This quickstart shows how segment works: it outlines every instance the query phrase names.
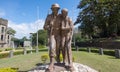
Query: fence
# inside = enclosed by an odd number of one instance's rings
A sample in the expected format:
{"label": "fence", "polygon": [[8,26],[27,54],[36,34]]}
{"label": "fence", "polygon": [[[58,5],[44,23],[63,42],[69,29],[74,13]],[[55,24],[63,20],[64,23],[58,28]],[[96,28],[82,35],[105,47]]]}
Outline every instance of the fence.
{"label": "fence", "polygon": [[[115,54],[113,55],[117,58],[120,58],[120,49],[119,51],[120,47],[120,42],[77,42],[76,45],[76,49],[78,52],[78,47],[86,47],[88,52],[91,52],[91,48],[89,47],[94,47],[100,50],[98,50],[98,51],[100,55],[103,55],[104,53],[104,49],[114,50],[114,51],[112,54],[112,55]],[[108,53],[110,54],[112,53]]]}
{"label": "fence", "polygon": [[38,53],[40,51],[47,51],[47,49],[28,49],[24,48],[21,50],[12,50],[4,52],[1,52],[0,54],[0,58],[10,58],[14,56],[15,55],[26,55],[26,54],[35,52]]}

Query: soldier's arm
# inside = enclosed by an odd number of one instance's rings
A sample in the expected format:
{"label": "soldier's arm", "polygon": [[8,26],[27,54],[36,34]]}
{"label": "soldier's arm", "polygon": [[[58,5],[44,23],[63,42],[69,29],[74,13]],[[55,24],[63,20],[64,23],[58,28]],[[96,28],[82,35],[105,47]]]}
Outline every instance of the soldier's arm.
{"label": "soldier's arm", "polygon": [[73,20],[69,18],[70,29],[73,30],[74,26],[72,21]]}
{"label": "soldier's arm", "polygon": [[73,21],[72,23],[72,19],[69,18],[70,29],[71,39],[72,39],[73,32],[74,26]]}
{"label": "soldier's arm", "polygon": [[65,30],[69,30],[72,31],[74,27],[72,20],[68,17],[68,20],[67,18],[69,25],[69,26],[65,28]]}
{"label": "soldier's arm", "polygon": [[43,25],[44,30],[48,30],[49,26],[49,15],[48,15],[45,21],[44,27]]}

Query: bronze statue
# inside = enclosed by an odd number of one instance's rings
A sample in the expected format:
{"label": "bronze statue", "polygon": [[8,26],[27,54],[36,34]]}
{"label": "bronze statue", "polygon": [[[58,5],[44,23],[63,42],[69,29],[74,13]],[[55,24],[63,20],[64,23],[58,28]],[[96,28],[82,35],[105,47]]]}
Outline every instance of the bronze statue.
{"label": "bronze statue", "polygon": [[[71,43],[73,31],[73,24],[71,19],[67,16],[68,12],[68,10],[66,9],[62,9],[61,14],[58,14],[58,12],[60,8],[61,7],[57,4],[53,4],[51,8],[52,12],[52,14],[49,14],[46,19],[44,27],[44,29],[48,31],[48,38],[49,48],[50,48],[49,50],[50,64],[48,68],[49,72],[53,72],[54,70],[54,59],[56,55],[56,59],[57,63],[60,63],[60,52],[62,52],[63,58],[63,64],[68,67],[72,72],[74,68],[73,69],[72,58]],[[67,64],[68,62],[68,66]]]}
{"label": "bronze statue", "polygon": [[48,41],[49,45],[49,49],[50,47],[49,51],[50,63],[50,64],[48,68],[50,71],[51,72],[53,71],[54,62],[54,58],[56,54],[55,55],[56,48],[56,44],[55,37],[54,37],[56,33],[55,31],[54,33],[54,28],[56,28],[52,26],[56,25],[56,20],[58,16],[58,11],[60,8],[58,4],[53,4],[51,8],[52,12],[52,14],[48,15],[45,22],[44,29],[48,31],[48,39],[49,43]]}
{"label": "bronze statue", "polygon": [[73,32],[73,24],[71,19],[67,16],[68,12],[68,11],[65,7],[63,10],[62,8],[61,14],[62,12],[61,17],[61,41],[62,51],[63,59],[63,63],[66,63],[64,64],[68,63],[68,65],[67,65],[72,72],[74,70],[72,62],[72,57],[71,44]]}

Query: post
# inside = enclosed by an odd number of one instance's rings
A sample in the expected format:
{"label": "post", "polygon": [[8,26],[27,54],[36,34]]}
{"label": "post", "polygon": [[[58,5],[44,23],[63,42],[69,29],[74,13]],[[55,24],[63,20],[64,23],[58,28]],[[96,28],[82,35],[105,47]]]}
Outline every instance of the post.
{"label": "post", "polygon": [[91,50],[88,46],[87,50],[90,54]]}
{"label": "post", "polygon": [[115,56],[116,58],[120,58],[120,50],[118,49],[116,49],[115,52]]}
{"label": "post", "polygon": [[76,51],[78,51],[78,46],[76,46]]}
{"label": "post", "polygon": [[[37,31],[38,29],[37,34],[37,41],[36,39],[37,43],[36,41],[37,45],[36,50],[39,50],[38,49],[38,34],[39,28],[38,30],[39,24],[38,22]],[[39,5],[37,8],[37,18],[39,21]],[[35,51],[37,52],[39,51]]]}
{"label": "post", "polygon": [[38,53],[38,48],[36,48],[36,53]]}
{"label": "post", "polygon": [[31,43],[30,48],[31,46],[30,50],[31,48],[31,55],[32,53],[32,34],[34,33],[30,33],[31,37]]}
{"label": "post", "polygon": [[99,54],[101,55],[105,54],[103,52],[103,48],[99,48]]}
{"label": "post", "polygon": [[9,56],[10,58],[13,57],[13,50],[10,50],[9,52]]}
{"label": "post", "polygon": [[75,40],[75,32],[73,36],[74,36],[74,47],[76,47]]}
{"label": "post", "polygon": [[25,47],[24,48],[24,52],[23,50],[25,56],[27,53],[27,51]]}

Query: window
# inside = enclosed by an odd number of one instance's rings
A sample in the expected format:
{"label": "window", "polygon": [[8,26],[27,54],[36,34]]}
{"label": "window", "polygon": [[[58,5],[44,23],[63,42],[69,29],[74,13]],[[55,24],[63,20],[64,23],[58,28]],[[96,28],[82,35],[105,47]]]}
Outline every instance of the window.
{"label": "window", "polygon": [[1,32],[4,33],[4,28],[3,26]]}
{"label": "window", "polygon": [[1,41],[3,41],[3,35],[1,35]]}
{"label": "window", "polygon": [[8,34],[8,38],[9,40],[9,36]]}

